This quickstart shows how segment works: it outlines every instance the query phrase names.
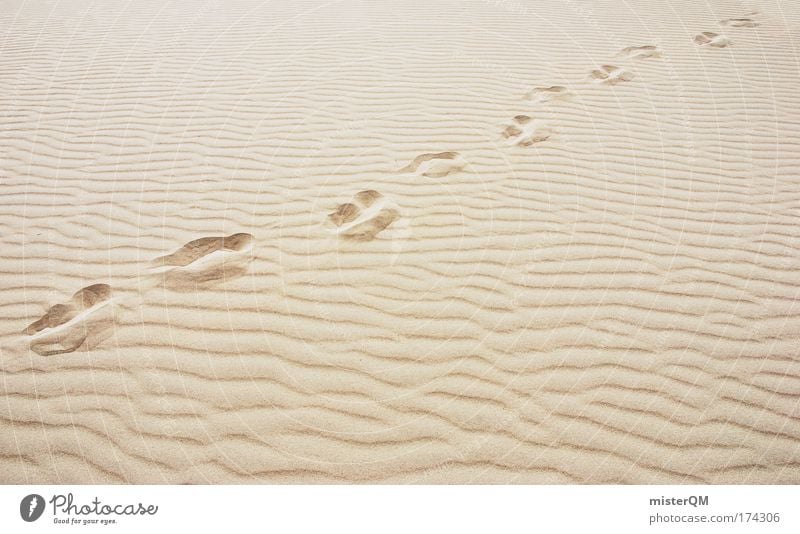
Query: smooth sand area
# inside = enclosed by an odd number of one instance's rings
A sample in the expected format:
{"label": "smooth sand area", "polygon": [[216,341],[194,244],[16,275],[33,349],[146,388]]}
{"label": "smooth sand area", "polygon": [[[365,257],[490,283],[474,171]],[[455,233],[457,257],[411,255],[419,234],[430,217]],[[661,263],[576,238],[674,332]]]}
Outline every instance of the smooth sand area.
{"label": "smooth sand area", "polygon": [[0,11],[0,483],[800,483],[800,3],[786,0],[627,2],[613,0],[303,1],[9,1]]}

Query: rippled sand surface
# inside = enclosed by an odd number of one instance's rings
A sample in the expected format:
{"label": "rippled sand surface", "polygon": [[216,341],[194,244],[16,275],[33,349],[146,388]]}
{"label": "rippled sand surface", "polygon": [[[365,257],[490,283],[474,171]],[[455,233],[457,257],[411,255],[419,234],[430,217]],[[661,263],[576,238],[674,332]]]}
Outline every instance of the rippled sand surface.
{"label": "rippled sand surface", "polygon": [[612,1],[238,2],[9,1],[0,13],[0,483],[242,483],[281,482],[517,483],[800,483],[800,61],[800,7],[787,1],[627,3]]}

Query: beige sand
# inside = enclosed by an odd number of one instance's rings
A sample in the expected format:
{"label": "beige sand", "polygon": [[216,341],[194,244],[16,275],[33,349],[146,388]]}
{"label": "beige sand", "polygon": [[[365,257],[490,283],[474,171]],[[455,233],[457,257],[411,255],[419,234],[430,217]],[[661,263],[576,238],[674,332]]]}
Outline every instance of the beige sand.
{"label": "beige sand", "polygon": [[613,1],[267,2],[252,1],[12,2],[0,6],[0,218],[2,246],[0,301],[0,483],[446,482],[451,483],[800,483],[800,61],[800,10],[796,1],[624,2]]}

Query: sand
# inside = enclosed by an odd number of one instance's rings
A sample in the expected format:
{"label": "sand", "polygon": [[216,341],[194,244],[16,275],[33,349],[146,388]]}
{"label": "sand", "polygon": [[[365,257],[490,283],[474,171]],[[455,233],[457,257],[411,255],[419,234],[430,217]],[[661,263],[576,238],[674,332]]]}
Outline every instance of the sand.
{"label": "sand", "polygon": [[800,483],[800,62],[800,7],[795,1],[621,2],[609,0],[551,1],[270,2],[240,1],[11,2],[0,6],[0,310],[0,483]]}

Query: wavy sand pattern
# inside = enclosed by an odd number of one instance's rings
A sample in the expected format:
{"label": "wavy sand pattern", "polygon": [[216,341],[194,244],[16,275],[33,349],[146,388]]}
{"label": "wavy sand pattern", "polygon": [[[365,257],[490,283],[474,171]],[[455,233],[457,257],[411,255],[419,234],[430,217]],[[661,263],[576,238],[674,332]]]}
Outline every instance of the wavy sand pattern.
{"label": "wavy sand pattern", "polygon": [[419,2],[121,2],[85,3],[69,0],[55,4],[13,1],[0,7],[0,218],[2,246],[0,300],[0,483],[490,482],[495,483],[800,483],[800,102],[798,65],[792,43],[800,41],[800,10],[794,3],[761,1],[757,12],[723,0],[638,7],[609,0],[575,3]]}

